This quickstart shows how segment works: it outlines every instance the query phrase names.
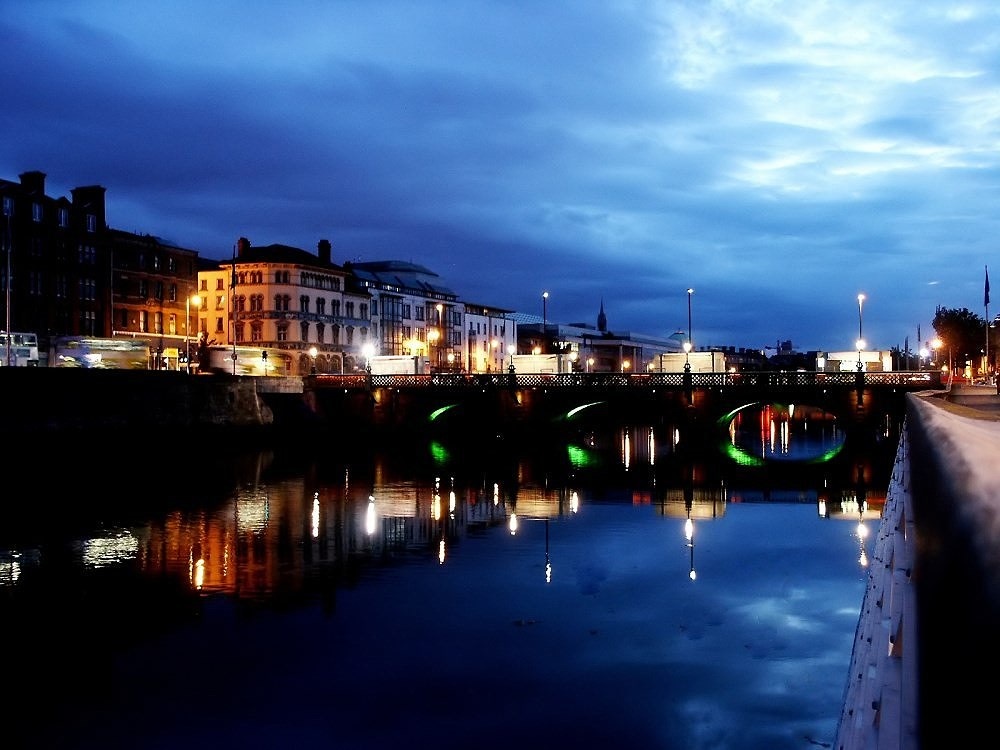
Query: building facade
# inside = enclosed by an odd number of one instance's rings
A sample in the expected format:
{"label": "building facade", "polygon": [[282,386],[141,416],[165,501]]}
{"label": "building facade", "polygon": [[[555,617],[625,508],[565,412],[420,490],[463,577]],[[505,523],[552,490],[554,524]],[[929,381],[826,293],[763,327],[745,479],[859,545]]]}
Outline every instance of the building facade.
{"label": "building facade", "polygon": [[372,314],[372,295],[352,282],[349,272],[332,261],[330,241],[320,240],[316,254],[279,243],[255,248],[245,236],[236,243],[233,259],[198,272],[197,315],[200,370],[221,369],[218,355],[230,352],[234,373],[298,375],[313,373],[345,373],[363,370],[365,347],[373,342],[378,323]]}

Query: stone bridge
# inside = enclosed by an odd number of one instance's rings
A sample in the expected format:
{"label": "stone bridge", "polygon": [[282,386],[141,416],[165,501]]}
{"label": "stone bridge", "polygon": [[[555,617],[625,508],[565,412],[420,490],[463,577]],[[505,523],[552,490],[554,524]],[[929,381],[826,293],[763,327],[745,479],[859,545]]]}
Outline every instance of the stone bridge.
{"label": "stone bridge", "polygon": [[562,425],[574,427],[595,423],[700,424],[704,430],[723,424],[739,410],[754,404],[792,404],[817,407],[832,415],[844,429],[878,426],[888,417],[904,413],[906,392],[943,389],[939,372],[876,373],[768,372],[720,373],[606,373],[538,375],[504,373],[481,375],[449,374],[427,375],[320,375],[303,378],[304,399],[320,420],[400,429],[517,432]]}

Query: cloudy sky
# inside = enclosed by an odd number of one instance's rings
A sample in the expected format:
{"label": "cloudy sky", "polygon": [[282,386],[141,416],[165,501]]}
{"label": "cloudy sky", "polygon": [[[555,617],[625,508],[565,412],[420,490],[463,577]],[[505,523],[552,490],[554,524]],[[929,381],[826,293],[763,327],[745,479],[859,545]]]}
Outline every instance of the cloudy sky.
{"label": "cloudy sky", "polygon": [[238,237],[314,250],[320,238],[332,241],[335,261],[405,259],[433,269],[463,299],[541,316],[544,290],[549,322],[595,322],[602,299],[611,329],[661,335],[687,328],[689,286],[695,344],[761,347],[790,339],[797,349],[852,349],[860,325],[871,348],[917,347],[918,325],[926,344],[936,306],[967,308],[985,318],[984,277],[1000,244],[1000,7],[992,0],[829,0],[543,0],[528,2],[418,0],[153,2],[4,0],[0,23],[0,178],[15,180],[28,169],[47,173],[47,194],[60,197],[79,185],[107,187],[108,221],[113,228],[153,234],[212,258],[228,258]]}

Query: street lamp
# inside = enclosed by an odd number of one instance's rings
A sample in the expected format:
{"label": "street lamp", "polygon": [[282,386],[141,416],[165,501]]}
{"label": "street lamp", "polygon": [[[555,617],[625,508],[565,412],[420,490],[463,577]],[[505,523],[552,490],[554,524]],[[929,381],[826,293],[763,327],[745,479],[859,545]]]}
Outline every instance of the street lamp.
{"label": "street lamp", "polygon": [[362,346],[362,353],[365,358],[365,366],[366,372],[371,373],[371,357],[374,355],[375,347],[370,341]]}
{"label": "street lamp", "polygon": [[863,365],[861,357],[861,351],[865,348],[866,344],[863,337],[863,322],[862,313],[863,303],[866,297],[863,293],[857,295],[859,311],[859,334],[857,343],[858,355],[857,369],[860,373],[863,369]]}
{"label": "street lamp", "polygon": [[185,338],[186,370],[189,375],[191,374],[189,336],[191,322],[190,315],[190,311],[192,300],[196,306],[200,308],[201,300],[200,296],[196,294],[186,298],[186,315]]}
{"label": "street lamp", "polygon": [[685,355],[685,371],[690,373],[691,367],[689,357],[690,351],[693,349],[692,336],[691,309],[692,295],[695,289],[691,288],[687,288],[687,295],[688,319],[688,338],[684,345]]}
{"label": "street lamp", "polygon": [[[542,338],[544,342],[546,336],[547,330],[547,301],[549,294],[547,291],[543,291],[542,295],[543,309],[543,321]],[[546,346],[546,352],[547,350],[547,344]]]}
{"label": "street lamp", "polygon": [[309,354],[311,358],[311,374],[316,375],[316,359],[318,352],[317,348],[313,345],[309,350]]}

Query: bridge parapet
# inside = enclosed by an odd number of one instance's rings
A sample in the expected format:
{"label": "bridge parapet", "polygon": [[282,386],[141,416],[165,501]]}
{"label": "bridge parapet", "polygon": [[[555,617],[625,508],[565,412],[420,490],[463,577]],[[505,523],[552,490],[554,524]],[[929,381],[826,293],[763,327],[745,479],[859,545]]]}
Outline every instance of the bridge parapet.
{"label": "bridge parapet", "polygon": [[315,375],[308,377],[316,388],[330,387],[352,389],[394,388],[403,389],[443,388],[477,390],[502,387],[509,388],[558,388],[604,390],[669,388],[673,389],[738,388],[752,389],[801,387],[806,388],[896,387],[908,390],[943,389],[940,371],[865,372],[859,373],[843,372],[779,371],[745,372],[690,373],[676,372],[631,373],[560,373],[556,374],[478,373],[398,374],[389,375],[364,373]]}

